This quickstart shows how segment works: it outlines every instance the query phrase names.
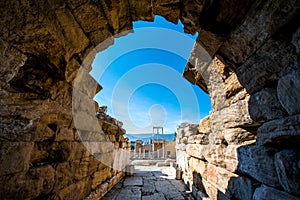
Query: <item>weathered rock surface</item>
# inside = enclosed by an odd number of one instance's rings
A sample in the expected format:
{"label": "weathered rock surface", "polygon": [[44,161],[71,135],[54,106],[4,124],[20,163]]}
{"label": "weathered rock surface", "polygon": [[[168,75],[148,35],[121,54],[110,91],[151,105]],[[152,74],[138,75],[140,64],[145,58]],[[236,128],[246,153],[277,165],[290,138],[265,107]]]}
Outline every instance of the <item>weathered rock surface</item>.
{"label": "weathered rock surface", "polygon": [[279,185],[279,181],[277,175],[276,168],[275,170],[274,156],[277,150],[275,149],[253,145],[248,145],[250,146],[243,146],[237,149],[239,162],[238,167],[239,171],[247,174],[259,181],[267,185],[278,187]]}
{"label": "weathered rock surface", "polygon": [[300,153],[299,151],[291,150],[284,150],[275,154],[275,162],[276,170],[278,175],[279,181],[284,190],[292,194],[294,194],[300,196],[300,165],[299,167],[300,159]]}
{"label": "weathered rock surface", "polygon": [[285,117],[287,115],[285,111],[278,100],[277,93],[276,89],[270,88],[265,88],[260,91],[252,95],[251,96],[249,102],[249,113],[252,119],[256,121],[266,121],[273,120],[273,119]]}
{"label": "weathered rock surface", "polygon": [[263,185],[262,186],[256,189],[254,194],[253,196],[253,200],[265,200],[274,199],[291,200],[299,200],[300,198],[289,194],[289,193],[284,192],[280,190],[278,190],[274,188]]}
{"label": "weathered rock surface", "polygon": [[299,71],[295,71],[283,77],[279,80],[277,88],[278,94],[278,97],[280,102],[287,112],[291,115],[296,114],[300,112],[300,106],[299,102],[300,94],[300,73]]}
{"label": "weathered rock surface", "polygon": [[299,142],[300,134],[300,124],[299,126],[300,119],[300,115],[293,115],[295,116],[291,116],[272,121],[264,123],[258,130],[257,139],[256,143],[260,145],[270,145],[274,146],[279,145],[283,145],[288,146],[293,145],[297,146]]}
{"label": "weathered rock surface", "polygon": [[[175,23],[181,18],[185,30],[191,34],[201,30],[183,76],[207,92],[211,96],[213,109],[210,116],[200,122],[200,125],[189,125],[179,131],[177,136],[178,164],[183,171],[183,178],[193,184],[193,169],[198,173],[193,186],[212,199],[249,199],[254,189],[251,184],[235,167],[240,163],[241,171],[253,177],[262,186],[256,189],[253,199],[299,199],[291,194],[299,195],[297,186],[298,182],[283,172],[290,167],[292,175],[296,177],[297,170],[293,161],[298,159],[298,154],[286,155],[284,150],[295,151],[299,142],[299,40],[299,11],[300,5],[297,0],[237,1],[193,1],[171,0],[151,1],[147,0],[135,1],[90,1],[70,0],[66,1],[0,1],[0,118],[1,122],[0,127],[0,189],[1,197],[5,199],[40,199],[44,198],[57,199],[82,199],[88,195],[92,199],[100,199],[124,174],[120,171],[129,157],[120,149],[129,148],[120,122],[105,115],[103,119],[96,119],[95,114],[97,107],[92,99],[101,88],[90,76],[91,65],[97,52],[103,50],[113,43],[113,38],[109,39],[101,46],[95,47],[108,38],[119,33],[127,34],[135,20],[153,20],[156,13]],[[249,189],[243,195],[235,182],[240,176],[241,184]],[[266,146],[279,147],[281,152],[270,152]],[[169,192],[166,197],[173,198],[175,193]],[[106,167],[95,158],[106,161]],[[226,189],[223,185],[230,185],[233,180],[233,186]],[[83,139],[88,149],[81,143]],[[206,177],[209,168],[210,178]],[[285,164],[279,164],[283,159]]]}
{"label": "weathered rock surface", "polygon": [[229,193],[229,195],[237,199],[252,200],[252,197],[256,188],[258,185],[258,183],[252,179],[248,177],[236,177],[238,178],[233,178],[229,183],[228,190],[227,188],[227,193]]}

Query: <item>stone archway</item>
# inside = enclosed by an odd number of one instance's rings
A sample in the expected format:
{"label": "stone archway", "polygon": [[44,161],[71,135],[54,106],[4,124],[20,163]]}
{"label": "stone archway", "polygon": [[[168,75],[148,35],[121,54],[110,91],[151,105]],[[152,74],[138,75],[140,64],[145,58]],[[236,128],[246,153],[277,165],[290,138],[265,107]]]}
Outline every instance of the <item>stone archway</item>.
{"label": "stone archway", "polygon": [[[261,199],[269,195],[284,198],[299,198],[299,169],[286,173],[287,169],[293,168],[300,159],[297,145],[299,141],[299,49],[299,2],[295,1],[234,1],[184,1],[180,0],[168,1],[100,1],[94,0],[72,1],[42,1],[38,2],[22,1],[9,1],[0,3],[1,61],[1,154],[0,161],[1,196],[9,198],[82,198],[106,184],[106,189],[111,187],[123,174],[102,165],[90,156],[81,143],[72,121],[72,86],[78,70],[86,56],[101,42],[107,38],[123,31],[130,30],[133,20],[153,20],[154,14],[158,14],[175,23],[180,19],[188,33],[201,32],[198,41],[214,59],[215,65],[202,62],[195,50],[184,72],[184,77],[209,93],[213,103],[213,112],[208,119],[201,122],[197,135],[208,133],[208,142],[217,148],[204,155],[199,154],[204,146],[191,144],[185,153],[191,159],[185,161],[186,172],[193,180],[195,189],[206,193],[212,198],[218,197],[243,199],[248,198]],[[111,131],[111,138],[115,143],[126,144],[122,137],[114,137],[115,130],[120,130],[117,125],[107,126],[105,122],[101,122],[105,133]],[[236,147],[256,137],[256,143],[238,149],[237,154],[231,153],[232,144]],[[89,62],[83,66],[88,72],[91,68],[92,55]],[[209,71],[210,76],[203,76],[203,67]],[[202,130],[205,124],[210,124],[210,128]],[[247,188],[247,193],[240,193],[243,188]]]}

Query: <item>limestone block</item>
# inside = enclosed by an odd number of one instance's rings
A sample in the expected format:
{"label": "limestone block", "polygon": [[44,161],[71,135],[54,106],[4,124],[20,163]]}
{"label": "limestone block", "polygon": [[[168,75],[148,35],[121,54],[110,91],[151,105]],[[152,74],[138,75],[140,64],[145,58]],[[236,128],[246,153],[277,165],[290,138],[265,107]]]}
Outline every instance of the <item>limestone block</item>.
{"label": "limestone block", "polygon": [[96,30],[100,28],[101,27],[106,26],[108,22],[107,21],[104,15],[96,4],[95,4],[91,2],[90,3],[86,3],[80,6],[76,7],[75,12],[74,10],[74,15],[77,21],[81,26],[85,33],[86,32],[91,32]]}
{"label": "limestone block", "polygon": [[190,144],[186,145],[186,153],[190,156],[191,156],[204,160],[206,160],[206,156],[209,152],[210,148],[208,145]]}
{"label": "limestone block", "polygon": [[103,131],[107,134],[117,135],[118,134],[122,135],[125,134],[124,130],[120,129],[121,128],[116,125],[115,124],[104,121],[99,123],[101,124],[100,125]]}
{"label": "limestone block", "polygon": [[33,167],[26,172],[13,174],[9,176],[1,176],[0,179],[1,183],[6,183],[0,185],[1,196],[7,199],[33,199],[45,195],[49,194],[53,189],[55,173],[53,167],[50,165],[44,165],[46,166]]}
{"label": "limestone block", "polygon": [[172,0],[168,1],[164,0],[159,0],[155,2],[153,6],[153,13],[156,15],[160,15],[167,19],[169,21],[176,24],[178,22],[181,10],[179,5],[180,5],[181,0]]}
{"label": "limestone block", "polygon": [[254,121],[252,120],[248,110],[248,106],[249,96],[244,99],[237,102],[231,105],[230,106],[218,111],[213,111],[210,116],[210,121],[212,129],[212,132],[220,132],[222,129],[227,128],[234,128],[244,126],[254,125]]}
{"label": "limestone block", "polygon": [[90,115],[94,116],[96,115],[96,111],[95,106],[96,102],[91,98],[83,92],[76,88],[74,88],[72,92],[73,97],[72,98],[72,107],[73,113],[75,113],[79,111],[85,112]]}
{"label": "limestone block", "polygon": [[56,193],[58,192],[72,183],[74,176],[73,178],[72,170],[71,170],[69,162],[64,162],[62,163],[58,163],[55,168],[55,179],[53,192]]}
{"label": "limestone block", "polygon": [[226,148],[225,153],[224,164],[225,162],[225,167],[228,171],[232,172],[236,172],[236,171],[238,168],[238,161],[239,163],[237,149],[240,148],[241,145],[228,145]]}
{"label": "limestone block", "polygon": [[114,152],[108,152],[106,153],[95,153],[93,156],[99,161],[103,163],[107,166],[113,167],[114,161]]}
{"label": "limestone block", "polygon": [[206,148],[206,150],[202,152],[207,153],[204,156],[205,160],[206,160],[210,163],[215,165],[225,167],[225,162],[224,164],[225,158],[226,148],[228,148],[224,145],[207,145]]}
{"label": "limestone block", "polygon": [[79,130],[95,132],[103,132],[101,128],[101,126],[98,122],[98,120],[95,116],[90,113],[79,111],[75,111],[74,113],[73,111],[73,116],[74,124],[75,128]]}
{"label": "limestone block", "polygon": [[55,172],[52,166],[51,165],[47,165],[45,166],[29,169],[27,176],[31,177],[30,178],[25,187],[25,188],[30,187],[32,188],[28,188],[28,191],[30,191],[31,195],[36,197],[40,195],[41,194],[47,194],[51,192],[53,188],[55,175]]}
{"label": "limestone block", "polygon": [[72,49],[69,50],[70,56],[74,54],[84,50],[88,45],[89,42],[83,31],[70,11],[71,10],[65,9],[67,8],[64,8],[60,9],[56,9],[55,12],[57,19],[60,23],[59,23],[61,28],[67,37],[66,36],[66,41],[71,47],[72,45]]}
{"label": "limestone block", "polygon": [[1,147],[0,152],[0,175],[3,176],[3,175],[15,173],[25,171],[29,169],[30,158],[30,154],[33,148],[33,142],[15,142],[1,141],[0,144]]}
{"label": "limestone block", "polygon": [[276,120],[264,123],[258,130],[256,141],[257,144],[260,145],[270,144],[274,146],[277,145],[281,144],[292,145],[296,145],[299,143],[300,139],[300,115],[293,115],[295,116],[291,116]]}
{"label": "limestone block", "polygon": [[95,172],[92,176],[92,186],[91,184],[92,189],[94,189],[108,179],[112,177],[111,170],[110,166],[105,168],[97,172]]}
{"label": "limestone block", "polygon": [[90,163],[87,161],[83,161],[78,160],[70,162],[70,170],[74,175],[75,180],[81,180],[86,177],[91,175],[96,170],[94,167],[94,169],[90,167]]}
{"label": "limestone block", "polygon": [[189,125],[185,126],[184,131],[184,135],[187,137],[194,135],[196,135],[198,133],[198,129],[197,129],[199,125],[197,124],[187,124]]}
{"label": "limestone block", "polygon": [[256,131],[254,128],[253,130],[249,129],[248,130],[244,128],[228,128],[223,130],[222,134],[227,143],[228,144],[237,145],[245,143],[248,143],[254,140],[256,136]]}
{"label": "limestone block", "polygon": [[[254,4],[251,10],[243,21],[242,25],[230,34],[229,38],[227,40],[223,45],[219,51],[228,59],[232,62],[237,64],[245,62],[246,59],[260,48],[263,43],[275,32],[277,31],[277,27],[283,26],[284,24],[288,22],[289,17],[291,17],[295,15],[299,6],[296,1],[292,0],[287,2],[283,0],[279,1],[275,4],[271,1],[267,1],[261,2]],[[276,24],[268,23],[271,21],[276,21]],[[286,16],[283,18],[280,16]]]}
{"label": "limestone block", "polygon": [[132,29],[132,24],[130,20],[130,13],[128,9],[129,7],[129,2],[122,0],[120,1],[101,1],[100,3],[105,15],[108,20],[108,22],[113,28],[115,32],[116,33],[120,33],[123,31],[124,31]]}
{"label": "limestone block", "polygon": [[94,155],[100,153],[105,153],[112,152],[114,150],[114,146],[113,143],[112,143],[108,141],[102,141],[98,142],[98,141],[96,142],[83,142],[83,143],[87,149],[90,153],[90,154]]}
{"label": "limestone block", "polygon": [[212,164],[226,168],[227,170],[231,172],[235,172],[237,169],[238,164],[238,160],[237,149],[241,146],[239,145],[231,145],[227,146],[223,145],[206,145],[190,144],[188,145],[187,146],[187,154],[198,159],[205,161],[207,161]]}
{"label": "limestone block", "polygon": [[226,93],[226,98],[229,98],[233,96],[243,89],[243,87],[240,83],[236,74],[237,73],[231,73],[231,74],[225,81],[225,87],[224,89]]}
{"label": "limestone block", "polygon": [[299,151],[291,150],[284,150],[275,154],[275,162],[276,170],[278,175],[279,181],[284,190],[290,193],[295,195],[300,196],[300,165],[299,167],[300,159],[300,153]]}
{"label": "limestone block", "polygon": [[241,146],[241,147],[237,149],[239,163],[238,164],[238,170],[241,172],[249,175],[255,179],[267,185],[278,187],[280,186],[274,162],[274,154],[278,151],[275,149],[262,146],[252,145],[248,145],[246,146]]}
{"label": "limestone block", "polygon": [[248,177],[239,176],[241,177],[235,177],[229,180],[227,192],[231,197],[242,200],[252,200],[252,197],[256,188],[259,185],[259,183]]}
{"label": "limestone block", "polygon": [[0,50],[1,54],[0,55],[1,67],[1,71],[0,80],[4,81],[5,82],[9,82],[17,73],[20,67],[23,66],[27,58],[26,56],[14,48],[6,42],[1,39],[0,40]]}
{"label": "limestone block", "polygon": [[138,20],[153,21],[154,19],[154,18],[151,7],[151,1],[147,0],[141,0],[137,1],[130,1],[129,3],[131,12],[131,16],[133,20],[134,21]]}
{"label": "limestone block", "polygon": [[70,128],[66,127],[60,127],[58,132],[56,136],[55,137],[55,141],[73,141],[75,140],[74,135],[74,130]]}
{"label": "limestone block", "polygon": [[231,179],[238,177],[239,176],[233,173],[232,173],[221,167],[218,167],[209,163],[208,162],[207,169],[207,181],[212,185],[218,189],[220,191],[225,194],[228,187],[228,185]]}
{"label": "limestone block", "polygon": [[286,116],[286,112],[285,111],[281,105],[277,97],[277,90],[272,88],[265,88],[257,92],[250,96],[249,105],[249,111],[251,118],[255,121],[268,121],[274,119],[280,118]]}
{"label": "limestone block", "polygon": [[86,196],[91,192],[91,181],[88,179],[84,180],[81,181],[77,182],[76,182],[72,184],[67,187],[66,187],[60,191],[59,191],[58,195],[60,199],[82,199]]}
{"label": "limestone block", "polygon": [[292,68],[296,66],[298,61],[297,55],[294,49],[294,46],[287,42],[283,42],[278,40],[270,39],[264,46],[253,55],[237,69],[237,75],[242,85],[244,85],[248,93],[251,94],[264,88],[268,83],[277,81],[290,66]]}
{"label": "limestone block", "polygon": [[201,120],[198,127],[198,132],[201,133],[206,134],[210,132],[210,125],[211,127],[210,122],[210,116],[207,116]]}
{"label": "limestone block", "polygon": [[[207,145],[209,142],[209,133],[205,134],[200,134],[202,133],[192,136],[193,137],[192,140],[193,138],[192,143],[194,143],[203,145]],[[190,143],[189,141],[188,143]]]}
{"label": "limestone block", "polygon": [[191,157],[188,162],[190,163],[188,163],[189,169],[189,171],[193,172],[198,173],[201,177],[202,178],[206,179],[207,177],[206,169],[207,167],[207,162],[205,162],[201,160],[197,159],[193,157]]}
{"label": "limestone block", "polygon": [[100,142],[108,140],[106,139],[106,135],[102,132],[93,132],[81,130],[77,130],[76,134],[77,133],[80,137],[80,140],[84,142]]}
{"label": "limestone block", "polygon": [[299,102],[300,96],[300,70],[296,71],[294,71],[288,75],[284,76],[279,80],[277,88],[278,98],[280,102],[287,112],[291,115],[300,113],[300,106]]}
{"label": "limestone block", "polygon": [[289,194],[286,192],[280,190],[274,189],[276,188],[269,187],[265,185],[262,185],[262,186],[256,189],[254,194],[253,196],[253,200],[268,200],[272,199],[289,200],[300,200],[300,198]]}
{"label": "limestone block", "polygon": [[217,188],[210,184],[208,181],[204,179],[203,181],[202,179],[203,185],[207,194],[211,200],[217,200],[217,199],[218,194],[217,196],[218,191]]}

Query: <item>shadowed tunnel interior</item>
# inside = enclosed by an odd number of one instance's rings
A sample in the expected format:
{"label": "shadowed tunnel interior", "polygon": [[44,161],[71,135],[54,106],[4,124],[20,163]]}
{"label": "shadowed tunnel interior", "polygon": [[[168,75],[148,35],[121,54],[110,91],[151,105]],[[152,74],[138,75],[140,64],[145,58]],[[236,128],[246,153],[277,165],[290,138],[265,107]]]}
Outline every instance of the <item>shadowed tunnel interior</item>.
{"label": "shadowed tunnel interior", "polygon": [[[192,83],[197,85],[210,95],[213,110],[210,115],[197,124],[190,124],[177,128],[177,163],[183,172],[183,180],[190,185],[196,198],[208,197],[212,199],[300,199],[299,146],[300,114],[300,77],[299,64],[300,40],[299,15],[300,3],[296,0],[236,1],[221,1],[155,0],[127,1],[94,0],[38,1],[15,0],[0,2],[0,54],[1,68],[0,83],[1,87],[0,114],[0,197],[6,199],[99,199],[125,176],[124,169],[129,158],[125,151],[131,147],[123,136],[125,132],[120,122],[107,115],[100,119],[95,118],[95,113],[98,106],[93,100],[94,95],[102,88],[89,74],[95,54],[113,44],[113,36],[119,33],[123,35],[132,28],[132,22],[139,20],[153,21],[155,15],[159,15],[174,23],[180,19],[187,33],[199,32],[197,42],[182,76]],[[206,50],[207,54],[203,54],[198,48]],[[77,82],[79,75],[83,83]],[[79,98],[74,102],[74,95]],[[105,44],[96,46],[106,40]]]}

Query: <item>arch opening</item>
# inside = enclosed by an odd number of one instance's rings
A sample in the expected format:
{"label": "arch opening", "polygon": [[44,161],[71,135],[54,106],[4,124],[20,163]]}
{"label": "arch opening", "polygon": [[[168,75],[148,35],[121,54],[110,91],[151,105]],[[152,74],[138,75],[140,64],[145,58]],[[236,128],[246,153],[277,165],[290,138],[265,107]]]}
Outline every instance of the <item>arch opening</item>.
{"label": "arch opening", "polygon": [[[138,116],[135,114],[127,113],[133,111],[123,108],[130,107],[130,95],[126,93],[136,94],[130,91],[134,91],[145,84],[158,84],[163,86],[155,88],[158,90],[150,90],[138,93],[141,97],[135,103],[135,107],[144,106],[143,101],[149,96],[148,101],[152,101],[156,104],[164,104],[168,102],[173,105],[173,109],[179,112],[180,116],[175,116],[169,112],[166,127],[167,132],[172,133],[176,132],[176,126],[182,122],[199,123],[200,119],[207,115],[211,109],[209,97],[196,86],[192,85],[182,78],[182,74],[186,65],[198,34],[194,35],[185,34],[183,30],[183,26],[180,21],[176,25],[166,21],[163,17],[155,16],[154,22],[137,21],[133,23],[133,31],[127,35],[120,38],[115,38],[115,44],[96,55],[91,74],[104,88],[95,96],[95,100],[101,105],[108,105],[108,113],[111,115],[124,122],[124,128],[130,133],[151,133],[151,128],[148,130],[138,130],[137,127],[131,127],[131,120],[130,115]],[[162,87],[168,88],[182,105],[175,105],[172,98],[166,99],[162,99],[164,91]],[[189,110],[183,115],[184,109]],[[168,125],[172,121],[172,126]],[[115,105],[118,109],[113,108]],[[140,117],[139,121],[143,116]]]}

